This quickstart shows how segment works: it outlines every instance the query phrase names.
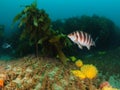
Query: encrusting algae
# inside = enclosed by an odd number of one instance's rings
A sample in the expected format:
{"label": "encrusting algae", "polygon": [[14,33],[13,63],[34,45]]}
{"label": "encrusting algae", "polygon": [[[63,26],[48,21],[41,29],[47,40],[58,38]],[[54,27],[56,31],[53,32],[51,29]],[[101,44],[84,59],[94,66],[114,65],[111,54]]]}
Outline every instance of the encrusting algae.
{"label": "encrusting algae", "polygon": [[[85,64],[80,67],[80,69],[76,70],[71,70],[76,66],[73,64],[70,63],[72,62],[68,62],[67,69],[66,66],[57,61],[57,59],[46,58],[44,57],[37,58],[30,56],[29,57],[25,57],[18,60],[14,60],[9,62],[6,62],[0,66],[3,68],[0,68],[0,89],[5,90],[108,90],[118,90],[114,88],[112,89],[108,89],[113,87],[105,87],[99,88],[99,84],[96,77],[98,72],[95,66],[93,65]],[[103,86],[104,86],[104,84],[100,84]]]}
{"label": "encrusting algae", "polygon": [[[60,62],[56,59],[44,57],[35,58],[34,56],[29,56],[27,57],[21,58],[17,60],[13,60],[9,62],[4,62],[6,63],[2,64],[3,69],[2,70],[3,72],[0,72],[0,76],[3,78],[4,82],[2,81],[1,80],[1,85],[0,89],[7,90],[59,90],[65,90],[69,89],[74,90],[86,90],[84,89],[87,84],[85,86],[83,82],[75,77],[74,77],[72,73],[70,73],[72,68],[74,68],[74,64],[67,64],[67,67]],[[72,71],[81,78],[85,78],[86,76],[85,77],[79,69],[77,72]],[[1,67],[0,70],[1,71]],[[81,85],[83,86],[80,86]]]}

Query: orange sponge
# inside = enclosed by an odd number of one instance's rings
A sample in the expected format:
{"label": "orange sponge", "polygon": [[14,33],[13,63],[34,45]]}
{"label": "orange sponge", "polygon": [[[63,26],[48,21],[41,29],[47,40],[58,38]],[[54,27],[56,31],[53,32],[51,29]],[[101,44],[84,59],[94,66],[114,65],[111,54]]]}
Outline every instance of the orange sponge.
{"label": "orange sponge", "polygon": [[4,80],[0,79],[0,87],[3,87],[4,85]]}

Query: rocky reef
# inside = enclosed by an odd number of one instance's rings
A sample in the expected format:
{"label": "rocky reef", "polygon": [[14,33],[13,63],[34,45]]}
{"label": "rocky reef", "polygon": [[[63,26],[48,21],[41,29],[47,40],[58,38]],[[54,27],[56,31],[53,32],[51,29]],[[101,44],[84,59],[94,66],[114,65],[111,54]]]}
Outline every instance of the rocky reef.
{"label": "rocky reef", "polygon": [[0,61],[1,62],[0,75],[0,80],[4,80],[2,81],[4,82],[0,81],[4,84],[0,84],[2,89],[5,90],[63,90],[67,89],[74,90],[80,89],[81,90],[86,90],[86,88],[92,88],[88,90],[93,90],[97,89],[98,85],[96,80],[98,79],[96,78],[92,80],[87,79],[83,80],[76,77],[71,73],[71,71],[74,67],[74,64],[70,63],[70,64],[66,66],[64,65],[56,59],[46,58],[44,57],[36,58],[33,56],[27,56],[29,57],[25,57],[18,60],[6,61]]}

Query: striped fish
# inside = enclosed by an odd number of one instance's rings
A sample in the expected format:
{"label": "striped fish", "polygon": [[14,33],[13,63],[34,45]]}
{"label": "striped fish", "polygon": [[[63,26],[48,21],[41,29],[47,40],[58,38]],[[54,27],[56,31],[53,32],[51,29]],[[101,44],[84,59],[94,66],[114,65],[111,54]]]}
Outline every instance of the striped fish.
{"label": "striped fish", "polygon": [[76,31],[74,32],[73,32],[67,35],[73,42],[77,44],[80,49],[84,48],[83,47],[83,46],[87,47],[87,48],[89,51],[91,46],[95,46],[95,43],[92,38],[91,35],[85,32],[81,31]]}

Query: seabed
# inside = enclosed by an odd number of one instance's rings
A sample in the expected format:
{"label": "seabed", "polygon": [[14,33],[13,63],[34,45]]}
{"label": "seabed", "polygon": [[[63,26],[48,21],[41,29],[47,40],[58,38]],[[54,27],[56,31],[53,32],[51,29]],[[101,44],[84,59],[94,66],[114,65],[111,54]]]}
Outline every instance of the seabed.
{"label": "seabed", "polygon": [[93,55],[89,56],[87,55],[83,57],[83,59],[84,63],[88,64],[92,64],[96,66],[98,69],[99,73],[96,78],[95,78],[91,80],[87,79],[83,80],[76,77],[71,73],[71,70],[77,69],[74,63],[69,61],[67,65],[63,65],[60,61],[59,59],[44,57],[39,57],[37,58],[33,55],[31,55],[17,59],[9,60],[3,60],[3,58],[1,58],[0,63],[0,79],[3,80],[3,86],[1,83],[1,90],[103,90],[99,88],[100,83],[104,81],[108,81],[111,85],[111,86],[116,88],[120,88],[120,68],[119,70],[120,64],[120,48],[116,48],[118,49],[103,52],[98,52]]}

